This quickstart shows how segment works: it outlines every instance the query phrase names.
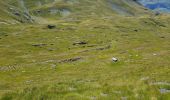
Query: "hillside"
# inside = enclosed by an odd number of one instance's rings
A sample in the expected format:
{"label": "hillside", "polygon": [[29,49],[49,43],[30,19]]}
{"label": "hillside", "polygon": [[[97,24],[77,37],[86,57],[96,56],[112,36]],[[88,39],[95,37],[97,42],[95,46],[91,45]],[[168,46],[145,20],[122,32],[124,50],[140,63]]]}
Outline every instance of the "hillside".
{"label": "hillside", "polygon": [[[170,98],[170,40],[170,15],[165,13],[154,14],[154,12],[144,7],[135,0],[0,0],[0,84],[0,100],[169,100]],[[118,60],[113,60],[113,58]]]}
{"label": "hillside", "polygon": [[132,16],[144,14],[148,13],[144,8],[135,2],[131,0],[40,0],[7,0],[3,1],[1,0],[0,2],[1,8],[0,12],[1,14],[0,18],[2,21],[10,23],[14,23],[14,21],[25,23],[26,22],[41,21],[42,18],[50,19],[54,19],[67,18],[71,19],[72,18],[78,18],[97,17],[101,16],[104,17],[111,16],[117,14],[123,15],[126,16]]}

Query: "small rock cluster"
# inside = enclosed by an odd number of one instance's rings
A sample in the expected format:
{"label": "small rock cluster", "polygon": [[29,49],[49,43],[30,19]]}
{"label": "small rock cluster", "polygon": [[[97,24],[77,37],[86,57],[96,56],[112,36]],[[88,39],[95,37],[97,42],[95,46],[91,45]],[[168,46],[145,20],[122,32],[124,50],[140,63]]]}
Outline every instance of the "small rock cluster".
{"label": "small rock cluster", "polygon": [[66,63],[73,62],[83,59],[80,57],[74,57],[76,58],[72,58],[59,61],[59,63]]}
{"label": "small rock cluster", "polygon": [[117,58],[113,57],[112,60],[113,62],[117,62],[119,60]]}
{"label": "small rock cluster", "polygon": [[54,25],[47,25],[48,30],[49,29],[53,29],[57,27]]}

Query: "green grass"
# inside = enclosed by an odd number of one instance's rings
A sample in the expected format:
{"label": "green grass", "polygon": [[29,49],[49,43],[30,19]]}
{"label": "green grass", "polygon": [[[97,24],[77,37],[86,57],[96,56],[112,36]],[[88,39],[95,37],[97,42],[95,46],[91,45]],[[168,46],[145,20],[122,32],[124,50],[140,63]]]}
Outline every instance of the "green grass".
{"label": "green grass", "polygon": [[[0,1],[1,9],[0,22],[7,22],[9,25],[0,24],[0,100],[80,100],[143,100],[170,100],[170,55],[170,16],[163,14],[155,17],[152,13],[148,14],[149,11],[144,11],[142,7],[121,0],[113,0],[113,2],[125,8],[136,16],[119,15],[108,6],[106,0],[85,0],[68,2],[58,1],[54,3],[50,0],[47,2],[43,0],[44,5],[36,6],[36,0],[26,0],[25,4],[32,14],[36,10],[48,10],[51,8],[61,8],[65,7],[71,11],[71,15],[63,17],[56,15],[50,15],[46,13],[38,16],[34,15],[35,19],[35,23],[24,23],[16,24],[17,23],[14,17],[8,15],[8,13],[4,12],[5,7],[10,7],[12,4],[18,7],[19,11],[23,12],[18,3],[14,0],[9,0],[5,1]],[[49,24],[57,25],[55,29],[48,29],[47,26]],[[81,45],[72,45],[76,42],[87,42],[87,44]],[[117,63],[112,62],[112,57],[119,58]],[[81,58],[73,62],[72,60],[77,58]],[[14,20],[15,24],[11,24]],[[10,4],[7,6],[4,4]]]}
{"label": "green grass", "polygon": [[[1,68],[0,75],[1,80],[0,85],[0,94],[3,100],[52,100],[61,99],[68,100],[72,99],[74,100],[81,99],[86,100],[95,99],[106,100],[104,99],[117,100],[126,99],[134,100],[132,99],[153,100],[166,100],[170,99],[170,93],[165,93],[161,94],[159,89],[169,89],[169,85],[167,84],[156,85],[152,83],[163,82],[169,83],[170,71],[169,67],[170,61],[169,53],[170,47],[169,43],[170,36],[169,31],[170,33],[169,17],[158,17],[154,18],[142,17],[116,17],[116,16],[109,19],[103,19],[101,18],[82,20],[78,23],[61,21],[57,23],[56,22],[57,28],[51,30],[46,28],[46,25],[14,25],[4,26],[0,27],[1,32],[0,47],[0,64]],[[60,63],[58,62],[68,59],[75,58],[77,57],[81,57],[81,59],[74,62],[66,62]],[[73,45],[73,43],[79,41],[86,41],[87,45]],[[111,60],[112,56],[119,59],[118,63],[113,63]],[[47,44],[39,47],[32,46],[34,44]],[[111,48],[106,48],[109,44]],[[107,49],[100,49],[105,48]]]}

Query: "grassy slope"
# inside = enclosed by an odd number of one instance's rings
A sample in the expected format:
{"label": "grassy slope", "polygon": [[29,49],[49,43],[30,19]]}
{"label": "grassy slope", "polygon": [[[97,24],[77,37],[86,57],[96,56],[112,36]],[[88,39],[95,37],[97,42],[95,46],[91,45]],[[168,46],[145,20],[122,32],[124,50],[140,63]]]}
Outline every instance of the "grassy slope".
{"label": "grassy slope", "polygon": [[[8,100],[12,99],[17,100],[40,100],[45,99],[49,100],[64,99],[83,99],[87,100],[92,99],[124,99],[122,98],[133,99],[152,100],[159,99],[168,100],[170,97],[170,93],[161,93],[160,90],[170,90],[170,71],[169,67],[170,63],[169,61],[170,47],[170,24],[169,16],[162,15],[154,18],[146,16],[138,17],[127,17],[115,15],[113,16],[106,16],[97,17],[95,15],[80,19],[66,21],[65,19],[54,21],[52,23],[57,25],[57,28],[50,30],[46,28],[46,24],[39,24],[33,25],[29,24],[9,25],[1,25],[0,30],[0,94],[3,100]],[[72,62],[61,62],[68,59],[78,58],[78,57],[82,58],[80,60]],[[73,43],[78,41],[85,41],[88,43],[84,45],[73,45]],[[120,62],[114,63],[111,61],[112,56],[118,58]],[[32,46],[36,44],[46,44],[41,46]],[[77,16],[73,14],[69,17]]]}

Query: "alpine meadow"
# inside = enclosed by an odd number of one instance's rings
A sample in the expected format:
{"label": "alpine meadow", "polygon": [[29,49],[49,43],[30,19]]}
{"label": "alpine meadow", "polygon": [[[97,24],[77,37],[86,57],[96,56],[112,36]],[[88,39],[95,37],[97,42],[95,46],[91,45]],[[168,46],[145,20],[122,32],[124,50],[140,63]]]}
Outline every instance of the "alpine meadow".
{"label": "alpine meadow", "polygon": [[0,100],[170,100],[170,0],[0,0]]}

